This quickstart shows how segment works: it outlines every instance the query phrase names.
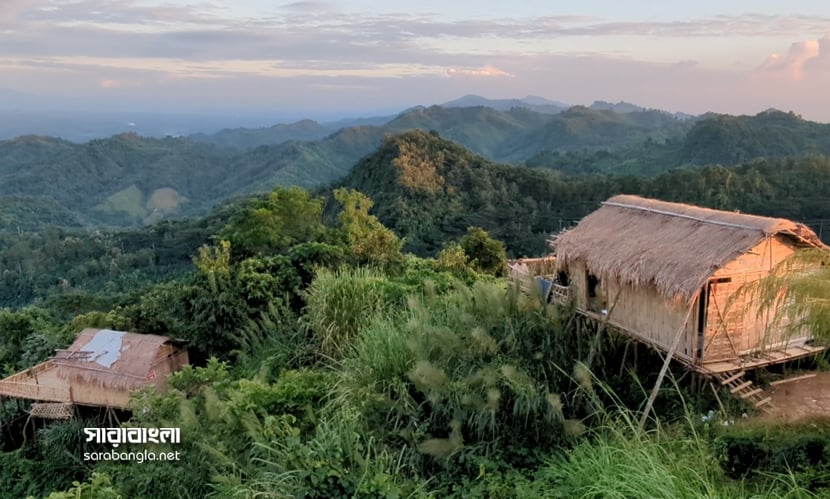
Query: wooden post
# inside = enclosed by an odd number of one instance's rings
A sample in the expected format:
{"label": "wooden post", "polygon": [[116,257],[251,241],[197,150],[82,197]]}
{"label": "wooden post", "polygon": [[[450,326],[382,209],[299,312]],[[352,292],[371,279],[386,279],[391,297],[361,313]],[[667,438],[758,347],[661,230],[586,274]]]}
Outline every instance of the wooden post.
{"label": "wooden post", "polygon": [[643,431],[648,416],[651,411],[652,407],[669,366],[672,358],[676,350],[681,338],[684,334],[689,318],[694,307],[693,303],[689,308],[685,318],[675,337],[671,346],[665,358],[663,365],[650,395],[647,401],[646,406],[639,422],[639,431]]}
{"label": "wooden post", "polygon": [[622,284],[620,284],[616,294],[615,295],[613,302],[605,315],[604,320],[599,325],[586,362],[586,366],[590,369],[592,369],[592,362],[599,344],[601,334],[603,333],[617,304],[619,298],[622,291]]}
{"label": "wooden post", "polygon": [[728,415],[722,402],[718,394],[713,382],[709,381],[708,383],[716,399],[724,419],[728,418]]}

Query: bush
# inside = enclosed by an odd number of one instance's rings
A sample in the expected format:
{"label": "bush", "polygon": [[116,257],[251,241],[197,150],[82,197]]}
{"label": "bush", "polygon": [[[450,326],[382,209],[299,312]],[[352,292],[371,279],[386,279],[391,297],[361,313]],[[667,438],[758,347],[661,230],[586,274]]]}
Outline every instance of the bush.
{"label": "bush", "polygon": [[728,475],[734,478],[774,473],[783,474],[795,472],[801,484],[814,489],[830,489],[830,420],[823,419],[804,421],[796,424],[790,423],[748,423],[722,429],[713,442],[721,464]]}

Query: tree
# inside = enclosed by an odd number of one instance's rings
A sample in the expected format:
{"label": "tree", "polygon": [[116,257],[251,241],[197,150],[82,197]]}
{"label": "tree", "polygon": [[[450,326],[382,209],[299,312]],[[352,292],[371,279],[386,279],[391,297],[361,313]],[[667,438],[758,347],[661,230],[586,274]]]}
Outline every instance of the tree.
{"label": "tree", "polygon": [[234,256],[236,260],[251,256],[281,252],[294,245],[300,243],[315,240],[325,232],[325,227],[322,222],[323,199],[319,197],[311,197],[308,191],[295,186],[290,188],[278,187],[265,198],[258,197],[250,200],[240,212],[236,214],[219,234],[219,239],[227,239],[234,249]]}
{"label": "tree", "polygon": [[467,256],[472,267],[477,271],[491,274],[495,276],[505,276],[507,269],[507,260],[506,251],[503,243],[490,237],[487,231],[479,227],[469,227],[466,235],[460,239],[459,244]]}
{"label": "tree", "polygon": [[401,265],[403,261],[402,249],[403,243],[397,235],[385,226],[373,215],[369,214],[369,210],[373,205],[373,201],[361,192],[354,190],[342,188],[334,190],[334,198],[343,205],[343,209],[338,218],[341,227],[344,232],[350,251],[357,264],[371,264],[387,270]]}

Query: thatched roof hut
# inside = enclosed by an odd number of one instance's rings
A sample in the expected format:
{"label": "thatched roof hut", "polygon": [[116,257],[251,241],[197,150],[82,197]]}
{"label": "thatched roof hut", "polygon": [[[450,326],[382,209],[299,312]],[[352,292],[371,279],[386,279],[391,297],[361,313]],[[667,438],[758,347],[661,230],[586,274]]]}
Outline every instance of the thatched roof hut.
{"label": "thatched roof hut", "polygon": [[123,408],[127,407],[131,391],[152,385],[163,390],[166,386],[166,376],[188,364],[187,352],[182,343],[164,336],[139,334],[114,330],[89,328],[82,331],[68,349],[56,351],[55,356],[45,362],[0,381],[0,395],[23,398],[40,401]]}
{"label": "thatched roof hut", "polygon": [[768,360],[771,349],[785,350],[784,359],[816,351],[805,346],[810,338],[809,332],[787,332],[775,325],[769,313],[762,315],[758,306],[737,291],[745,284],[763,278],[776,265],[799,248],[824,246],[814,232],[802,224],[788,220],[722,211],[625,195],[610,198],[573,228],[558,235],[553,239],[560,284],[568,288],[566,295],[581,312],[605,321],[634,337],[665,351],[680,343],[675,357],[703,371],[728,370],[731,364],[763,351]]}
{"label": "thatched roof hut", "polygon": [[790,240],[796,246],[822,246],[821,242],[814,232],[804,225],[788,220],[715,210],[691,205],[667,202],[630,195],[618,195],[609,199],[597,210],[587,216],[574,228],[560,234],[552,241],[558,260],[565,262],[581,259],[597,276],[614,279],[637,286],[653,285],[664,297],[690,302],[704,283],[721,268],[771,236],[780,236]]}

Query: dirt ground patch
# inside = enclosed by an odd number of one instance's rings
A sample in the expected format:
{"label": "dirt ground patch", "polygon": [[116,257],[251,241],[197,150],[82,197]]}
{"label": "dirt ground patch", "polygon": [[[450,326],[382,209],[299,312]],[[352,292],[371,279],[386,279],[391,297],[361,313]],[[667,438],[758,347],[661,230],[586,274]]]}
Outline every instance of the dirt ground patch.
{"label": "dirt ground patch", "polygon": [[[807,417],[823,416],[830,417],[830,372],[816,372],[814,376],[795,380],[770,386],[765,390],[772,399],[772,407],[767,417],[779,419],[795,420]],[[795,374],[792,378],[798,378]]]}

